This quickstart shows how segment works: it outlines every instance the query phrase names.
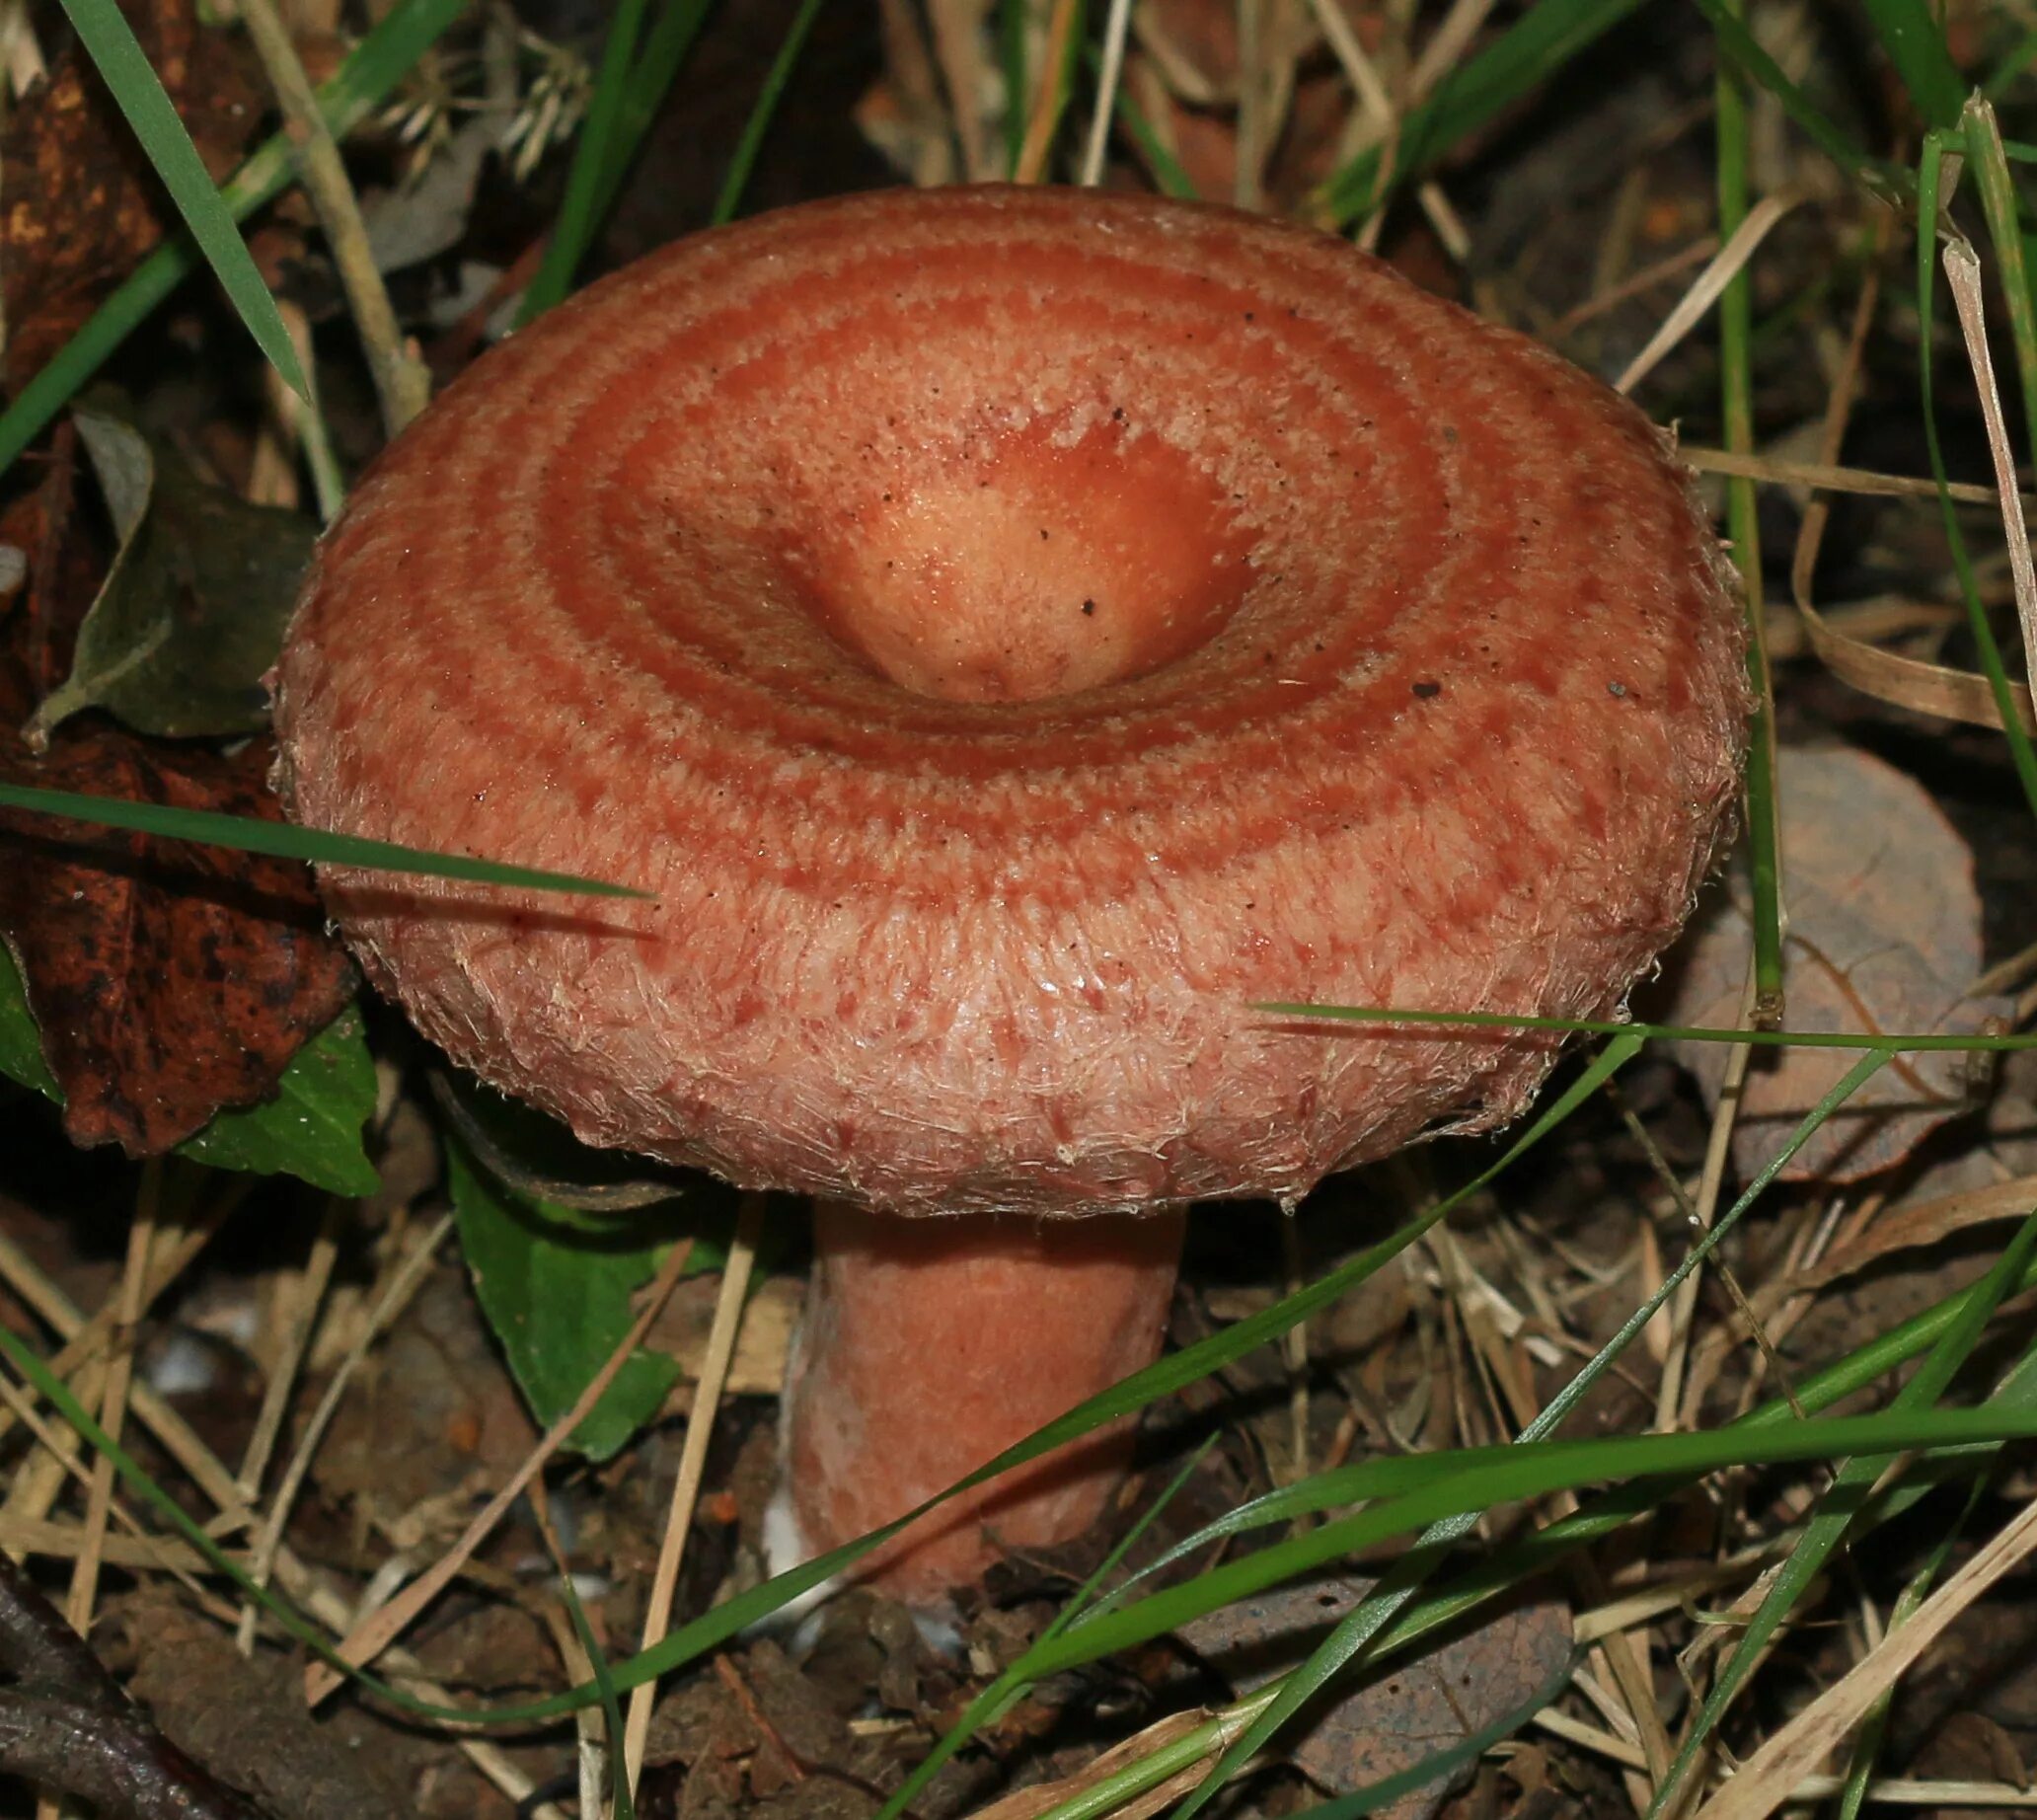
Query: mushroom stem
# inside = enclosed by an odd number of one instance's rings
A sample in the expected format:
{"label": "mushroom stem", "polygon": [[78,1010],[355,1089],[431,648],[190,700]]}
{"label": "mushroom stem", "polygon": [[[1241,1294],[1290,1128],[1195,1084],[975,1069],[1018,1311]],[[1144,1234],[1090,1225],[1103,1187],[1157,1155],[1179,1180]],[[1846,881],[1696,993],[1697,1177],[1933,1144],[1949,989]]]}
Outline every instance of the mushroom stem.
{"label": "mushroom stem", "polygon": [[[781,1502],[798,1532],[788,1540],[803,1558],[863,1534],[944,1488],[1049,1420],[1158,1357],[1179,1257],[1184,1221],[1178,1210],[1068,1220],[986,1214],[913,1219],[823,1200],[815,1206],[815,1266],[789,1379]],[[875,1555],[858,1576],[909,1604],[938,1605],[954,1587],[974,1582],[1006,1549],[1063,1543],[1089,1528],[1124,1474],[1135,1426],[1127,1417],[947,1503]]]}

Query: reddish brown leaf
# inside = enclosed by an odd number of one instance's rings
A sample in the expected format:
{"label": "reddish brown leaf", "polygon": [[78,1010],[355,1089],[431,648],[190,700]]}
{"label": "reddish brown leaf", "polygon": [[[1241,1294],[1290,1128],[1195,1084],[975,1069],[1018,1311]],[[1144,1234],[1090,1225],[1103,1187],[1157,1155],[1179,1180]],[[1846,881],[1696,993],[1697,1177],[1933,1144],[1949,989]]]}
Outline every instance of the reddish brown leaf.
{"label": "reddish brown leaf", "polygon": [[[298,1047],[336,1015],[353,990],[350,963],[329,935],[307,871],[299,864],[100,829],[24,813],[0,813],[0,931],[20,965],[48,1063],[66,1095],[65,1130],[80,1146],[116,1142],[133,1156],[160,1155],[203,1126],[216,1111],[265,1099]],[[102,723],[83,723],[38,762],[13,741],[0,756],[0,780],[54,789],[112,795],[175,806],[279,818],[264,781],[270,755],[264,740],[229,758],[141,739]]]}
{"label": "reddish brown leaf", "polygon": [[[3,377],[10,392],[35,374],[176,223],[176,213],[83,49],[74,43],[62,55],[45,83],[11,111],[0,136],[0,166],[7,174],[5,207],[0,212],[0,275],[8,327]],[[242,43],[234,35],[197,25],[194,0],[124,0],[123,10],[210,170],[220,178],[237,162],[263,118],[263,103]]]}
{"label": "reddish brown leaf", "polygon": [[43,477],[32,492],[16,496],[0,513],[0,543],[19,549],[26,560],[26,578],[0,608],[7,638],[0,653],[0,711],[9,726],[23,719],[41,694],[56,684],[69,671],[76,634],[105,576],[104,557],[82,528],[76,506],[79,488],[78,437],[68,418],[53,431]]}

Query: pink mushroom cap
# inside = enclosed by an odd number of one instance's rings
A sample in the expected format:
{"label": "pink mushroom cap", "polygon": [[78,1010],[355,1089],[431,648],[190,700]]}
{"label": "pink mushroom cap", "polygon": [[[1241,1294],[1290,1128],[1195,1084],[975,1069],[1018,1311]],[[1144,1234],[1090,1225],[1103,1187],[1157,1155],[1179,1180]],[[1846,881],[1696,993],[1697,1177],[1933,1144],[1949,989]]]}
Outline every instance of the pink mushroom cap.
{"label": "pink mushroom cap", "polygon": [[477,363],[381,458],[320,549],[278,674],[281,784],[306,825],[589,873],[654,894],[618,908],[329,871],[330,905],[376,980],[454,1058],[600,1143],[899,1213],[1132,1211],[1213,1196],[1300,1196],[1324,1175],[1441,1129],[1479,1130],[1517,1114],[1553,1060],[1546,1036],[1316,1025],[1253,1011],[1267,999],[1570,1016],[1608,1014],[1679,928],[1730,816],[1747,700],[1740,616],[1716,546],[1665,438],[1628,404],[1534,342],[1480,323],[1331,237],[1213,207],[1063,190],[881,191],[784,211],[681,242],[593,286]]}

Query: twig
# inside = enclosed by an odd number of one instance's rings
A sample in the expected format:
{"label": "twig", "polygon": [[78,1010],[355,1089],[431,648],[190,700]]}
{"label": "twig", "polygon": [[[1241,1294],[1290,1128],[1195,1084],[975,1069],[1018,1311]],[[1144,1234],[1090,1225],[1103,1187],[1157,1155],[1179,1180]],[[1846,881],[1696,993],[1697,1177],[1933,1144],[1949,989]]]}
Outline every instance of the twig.
{"label": "twig", "polygon": [[[716,1415],[739,1333],[765,1204],[764,1195],[750,1192],[742,1198],[697,1386],[688,1414],[687,1429],[646,1612],[641,1648],[649,1650],[664,1638],[687,1534],[690,1530]],[[624,1741],[625,1775],[634,1793],[640,1776],[655,1695],[655,1683],[646,1681],[633,1691],[626,1717]]]}
{"label": "twig", "polygon": [[[336,1654],[350,1665],[361,1666],[374,1659],[455,1575],[535,1478],[557,1447],[579,1425],[627,1359],[634,1354],[681,1276],[693,1246],[690,1239],[675,1244],[629,1332],[566,1412],[552,1424],[513,1475],[450,1549],[429,1570],[356,1628],[337,1645]],[[306,1704],[315,1706],[341,1683],[340,1671],[319,1661],[305,1671]]]}
{"label": "twig", "polygon": [[0,1770],[92,1802],[99,1811],[121,1820],[264,1820],[260,1809],[218,1782],[159,1734],[84,1643],[11,1562],[0,1556],[0,1661],[19,1685],[0,1693]]}

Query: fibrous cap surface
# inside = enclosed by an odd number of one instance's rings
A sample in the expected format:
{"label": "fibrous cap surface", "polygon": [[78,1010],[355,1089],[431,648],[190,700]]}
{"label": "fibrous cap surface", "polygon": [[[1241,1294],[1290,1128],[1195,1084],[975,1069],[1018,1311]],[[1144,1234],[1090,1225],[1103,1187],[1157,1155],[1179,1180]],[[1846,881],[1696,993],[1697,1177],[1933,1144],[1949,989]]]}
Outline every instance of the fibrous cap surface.
{"label": "fibrous cap surface", "polygon": [[598,284],[478,363],[384,456],[320,550],[278,676],[284,785],[307,824],[592,873],[657,894],[624,908],[334,872],[329,899],[374,975],[457,1060],[566,1118],[584,1136],[769,1184],[910,1210],[1126,1208],[1215,1194],[1300,1194],[1324,1174],[1445,1125],[1478,1128],[1515,1114],[1549,1064],[1547,1038],[1286,1024],[1248,1009],[1268,999],[1587,1016],[1613,1008],[1681,924],[1730,809],[1746,700],[1738,611],[1686,479],[1639,413],[1546,350],[1421,292],[1339,241],[1227,211],[1068,190],[965,190],[875,194],[787,211],[681,243]]}

